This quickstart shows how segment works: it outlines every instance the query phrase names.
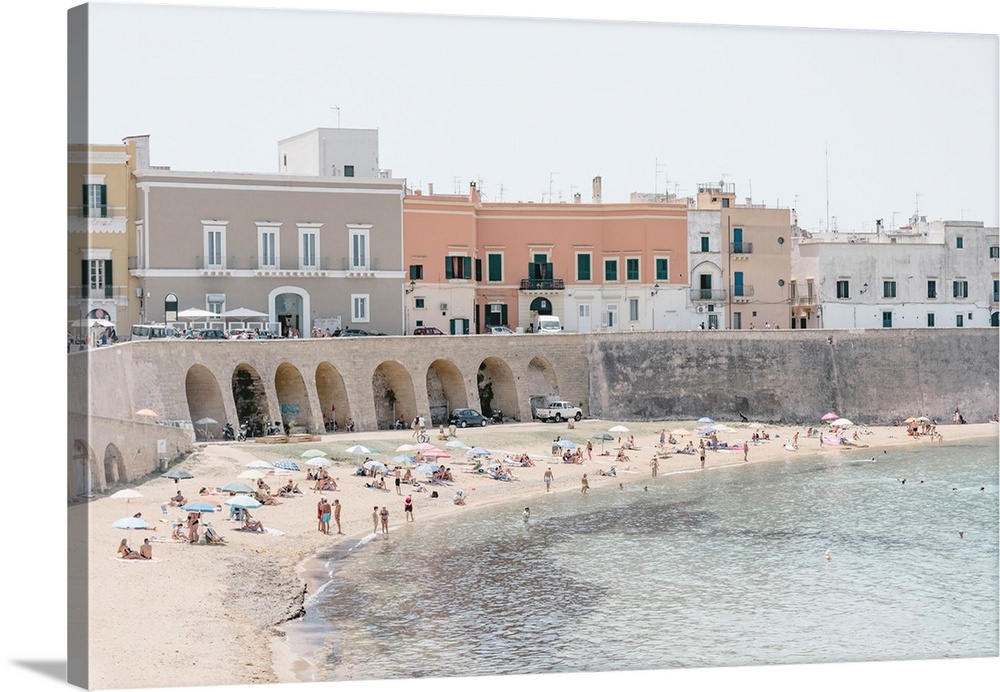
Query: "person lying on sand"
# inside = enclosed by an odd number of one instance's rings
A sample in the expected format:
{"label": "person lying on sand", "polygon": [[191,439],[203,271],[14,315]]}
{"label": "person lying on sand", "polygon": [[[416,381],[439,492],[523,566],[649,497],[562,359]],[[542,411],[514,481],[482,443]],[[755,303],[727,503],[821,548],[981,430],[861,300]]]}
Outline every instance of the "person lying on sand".
{"label": "person lying on sand", "polygon": [[176,495],[170,499],[169,504],[171,506],[181,506],[186,504],[186,500],[179,489]]}

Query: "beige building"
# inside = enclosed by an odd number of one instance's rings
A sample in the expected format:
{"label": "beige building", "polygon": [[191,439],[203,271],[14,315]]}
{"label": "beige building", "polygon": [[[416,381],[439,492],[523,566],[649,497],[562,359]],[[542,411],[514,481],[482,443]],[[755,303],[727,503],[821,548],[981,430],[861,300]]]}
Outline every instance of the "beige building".
{"label": "beige building", "polygon": [[[390,334],[400,334],[403,318],[402,215],[403,181],[394,179],[185,172],[148,169],[136,171],[136,247],[133,274],[142,286],[144,302],[140,319],[147,323],[178,323],[178,312],[195,307],[221,316],[204,321],[206,325],[265,329],[287,335],[309,336],[313,328],[353,327]],[[224,319],[222,314],[242,307],[251,311],[246,318]]]}
{"label": "beige building", "polygon": [[134,239],[132,170],[145,164],[145,137],[125,139],[122,145],[101,145],[73,144],[68,147],[67,174],[67,243],[68,331],[81,339],[100,340],[108,323],[112,324],[117,333],[124,336],[138,319],[137,280],[129,274],[130,242]]}

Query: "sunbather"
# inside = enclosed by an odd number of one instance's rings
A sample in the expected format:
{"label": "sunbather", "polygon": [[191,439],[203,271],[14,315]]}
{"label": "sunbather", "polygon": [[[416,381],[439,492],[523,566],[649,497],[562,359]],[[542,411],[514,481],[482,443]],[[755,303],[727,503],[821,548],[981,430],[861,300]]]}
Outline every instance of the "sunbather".
{"label": "sunbather", "polygon": [[122,539],[117,552],[121,559],[143,559],[141,554],[131,549],[128,545],[127,539]]}
{"label": "sunbather", "polygon": [[262,521],[253,519],[249,511],[244,508],[243,515],[243,521],[242,530],[254,532],[264,532]]}
{"label": "sunbather", "polygon": [[169,503],[170,506],[181,506],[186,504],[186,500],[179,489],[177,493],[174,497],[172,497]]}

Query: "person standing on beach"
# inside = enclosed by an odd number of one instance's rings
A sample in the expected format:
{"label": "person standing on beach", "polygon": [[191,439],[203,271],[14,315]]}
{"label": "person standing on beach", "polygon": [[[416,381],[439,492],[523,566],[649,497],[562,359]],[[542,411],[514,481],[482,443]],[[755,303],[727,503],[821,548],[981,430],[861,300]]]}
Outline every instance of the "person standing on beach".
{"label": "person standing on beach", "polygon": [[342,535],[343,533],[341,529],[341,521],[340,517],[341,513],[341,505],[338,498],[333,501],[333,519],[336,524],[338,529],[337,534]]}
{"label": "person standing on beach", "polygon": [[581,493],[587,494],[589,488],[589,482],[587,478],[587,474],[583,474],[581,481]]}
{"label": "person standing on beach", "polygon": [[543,477],[546,489],[546,493],[550,493],[550,486],[554,479],[554,477],[550,467],[546,471]]}
{"label": "person standing on beach", "polygon": [[381,522],[382,533],[387,534],[389,530],[388,525],[389,512],[387,508],[383,506],[379,514]]}
{"label": "person standing on beach", "polygon": [[401,495],[401,470],[397,467],[395,471],[395,486],[397,495]]}
{"label": "person standing on beach", "polygon": [[592,451],[593,447],[592,442],[591,440],[588,440],[586,445],[586,449],[588,460],[588,461],[592,461]]}
{"label": "person standing on beach", "polygon": [[651,474],[653,478],[657,477],[658,467],[658,458],[654,455],[650,463],[651,469]]}
{"label": "person standing on beach", "polygon": [[700,443],[700,468],[704,469],[705,466],[706,452],[704,441],[703,438]]}
{"label": "person standing on beach", "polygon": [[748,442],[745,440],[742,446],[744,458],[744,462],[748,462]]}
{"label": "person standing on beach", "polygon": [[317,530],[322,533],[324,531],[322,515],[323,517],[323,506],[325,502],[325,498],[321,496],[317,504],[317,519],[318,523]]}
{"label": "person standing on beach", "polygon": [[330,523],[332,508],[328,501],[323,499],[320,507],[321,513],[321,522],[322,532],[328,535],[330,530]]}
{"label": "person standing on beach", "polygon": [[378,506],[374,506],[373,511],[372,517],[373,523],[373,532],[378,534],[379,520],[379,510]]}
{"label": "person standing on beach", "polygon": [[523,521],[526,523],[529,521],[530,517],[530,509],[529,507],[525,507],[522,517]]}
{"label": "person standing on beach", "polygon": [[413,515],[413,501],[411,496],[407,495],[404,501],[404,510],[406,521],[410,522],[414,520]]}
{"label": "person standing on beach", "polygon": [[659,443],[662,447],[664,445],[666,440],[665,433],[665,429],[661,429],[659,433]]}

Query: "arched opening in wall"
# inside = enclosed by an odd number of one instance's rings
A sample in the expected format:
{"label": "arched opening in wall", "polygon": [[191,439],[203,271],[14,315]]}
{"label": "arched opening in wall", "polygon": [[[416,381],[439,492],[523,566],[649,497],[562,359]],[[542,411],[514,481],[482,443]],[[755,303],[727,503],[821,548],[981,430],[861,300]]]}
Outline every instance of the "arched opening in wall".
{"label": "arched opening in wall", "polygon": [[533,419],[537,407],[544,404],[547,400],[559,396],[558,382],[554,367],[544,358],[536,356],[529,362],[526,373],[526,389],[528,393],[531,409]]}
{"label": "arched opening in wall", "polygon": [[73,443],[71,455],[71,492],[73,496],[88,496],[93,492],[95,485],[100,489],[100,482],[95,479],[93,472],[93,455],[86,443],[76,438]]}
{"label": "arched opening in wall", "polygon": [[240,363],[234,370],[231,384],[234,401],[239,424],[247,424],[247,438],[265,436],[268,422],[272,420],[268,406],[265,388],[259,373],[251,366],[245,363]]}
{"label": "arched opening in wall", "polygon": [[431,424],[436,425],[447,424],[451,411],[457,408],[464,408],[468,406],[467,394],[461,372],[455,364],[445,359],[438,359],[431,363],[426,373],[426,384]]}
{"label": "arched opening in wall", "polygon": [[514,375],[507,363],[500,358],[488,357],[480,364],[477,375],[477,383],[480,402],[480,409],[484,416],[490,417],[497,410],[502,410],[507,417],[516,416],[519,409]]}
{"label": "arched opening in wall", "polygon": [[120,451],[114,444],[110,444],[105,448],[104,459],[104,470],[105,478],[101,488],[106,489],[120,482],[125,482],[127,479],[125,473],[119,473],[124,471],[124,461]]}
{"label": "arched opening in wall", "polygon": [[226,421],[225,412],[220,385],[214,374],[205,366],[199,364],[189,367],[185,379],[185,392],[190,416],[197,440],[221,439],[222,426]]}
{"label": "arched opening in wall", "polygon": [[305,319],[305,313],[303,307],[303,297],[298,291],[294,292],[289,291],[273,295],[274,312],[276,321],[280,324],[281,336],[286,337],[308,335],[308,326]]}
{"label": "arched opening in wall", "polygon": [[396,361],[385,361],[377,367],[372,378],[372,390],[377,429],[391,429],[396,421],[402,415],[404,422],[410,421],[418,415],[424,415],[424,411],[418,411],[413,390],[412,378],[406,368]]}
{"label": "arched opening in wall", "polygon": [[1000,312],[993,312],[990,317],[990,324],[992,327],[996,327],[1000,326]]}
{"label": "arched opening in wall", "polygon": [[327,362],[323,362],[316,369],[316,386],[320,404],[323,413],[324,427],[328,433],[345,427],[347,419],[352,417],[350,401],[342,375],[334,366]]}
{"label": "arched opening in wall", "polygon": [[551,301],[543,297],[536,297],[531,303],[529,309],[531,313],[539,315],[552,315],[553,307]]}
{"label": "arched opening in wall", "polygon": [[305,382],[298,368],[286,362],[278,366],[275,375],[275,388],[280,407],[281,421],[287,433],[305,432],[312,433],[311,424],[312,419]]}

